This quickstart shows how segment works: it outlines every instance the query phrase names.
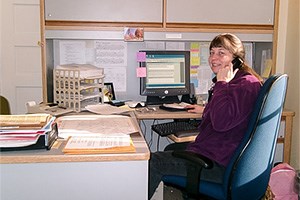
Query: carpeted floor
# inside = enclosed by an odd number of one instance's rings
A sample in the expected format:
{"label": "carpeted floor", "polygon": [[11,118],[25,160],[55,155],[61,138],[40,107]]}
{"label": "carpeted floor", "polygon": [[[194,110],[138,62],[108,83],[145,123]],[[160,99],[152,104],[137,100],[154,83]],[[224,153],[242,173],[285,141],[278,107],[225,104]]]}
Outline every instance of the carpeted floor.
{"label": "carpeted floor", "polygon": [[181,191],[175,188],[168,186],[164,186],[164,191],[163,200],[183,200],[182,194]]}

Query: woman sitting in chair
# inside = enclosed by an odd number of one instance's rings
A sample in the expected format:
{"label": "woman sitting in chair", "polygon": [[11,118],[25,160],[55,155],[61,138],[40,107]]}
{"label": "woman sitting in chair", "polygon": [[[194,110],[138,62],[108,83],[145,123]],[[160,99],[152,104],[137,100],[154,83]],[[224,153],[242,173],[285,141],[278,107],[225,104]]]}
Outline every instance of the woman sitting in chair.
{"label": "woman sitting in chair", "polygon": [[201,175],[200,179],[221,183],[223,178],[222,175],[233,153],[239,144],[246,130],[250,115],[262,84],[262,78],[249,67],[245,63],[245,52],[244,47],[240,39],[233,34],[225,33],[215,37],[210,44],[209,64],[213,73],[217,75],[213,80],[214,84],[210,92],[208,104],[204,107],[196,105],[187,106],[188,112],[203,113],[202,117],[202,121],[199,127],[199,134],[194,142],[181,144],[174,143],[166,147],[165,151],[152,153],[151,154],[149,170],[149,200],[152,196],[159,183],[164,175],[172,175],[187,176],[187,161],[172,156],[172,151],[185,149],[205,156],[214,161],[213,169],[202,169]]}

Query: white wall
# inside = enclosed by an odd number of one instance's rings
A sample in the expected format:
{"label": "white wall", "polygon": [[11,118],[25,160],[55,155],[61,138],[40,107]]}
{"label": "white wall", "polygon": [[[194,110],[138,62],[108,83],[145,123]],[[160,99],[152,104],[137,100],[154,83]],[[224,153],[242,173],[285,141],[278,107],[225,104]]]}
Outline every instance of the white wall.
{"label": "white wall", "polygon": [[297,169],[300,169],[300,153],[299,155],[300,150],[299,145],[300,147],[300,134],[299,125],[300,119],[299,115],[300,111],[299,102],[300,97],[299,82],[299,72],[300,64],[299,57],[300,53],[299,46],[299,34],[300,36],[299,27],[299,0],[289,0],[288,12],[287,31],[286,43],[285,62],[285,70],[289,75],[290,79],[289,80],[289,88],[286,101],[286,107],[290,108],[296,112],[296,115],[294,119],[294,124],[292,140],[291,163],[292,166]]}
{"label": "white wall", "polygon": [[299,4],[299,0],[281,0],[280,3],[279,34],[278,42],[277,59],[277,67],[276,65],[277,72],[283,72],[288,74],[289,78],[288,89],[286,99],[285,108],[296,112],[294,119],[293,128],[292,142],[291,157],[291,165],[296,169],[300,169],[300,156],[299,151],[300,142],[299,125],[300,120],[299,115],[300,111],[299,102],[300,97],[299,82],[300,72],[299,74],[300,62],[299,56],[300,54],[300,43],[299,39],[300,29],[299,24],[300,20],[299,11],[300,6]]}
{"label": "white wall", "polygon": [[[2,77],[1,77],[3,73],[2,70],[2,61],[1,63],[2,59],[2,48],[0,48],[0,90],[0,94],[2,94],[2,89],[3,85],[2,81]],[[2,46],[2,15],[0,15],[0,31],[1,29],[0,34],[0,47]],[[2,0],[0,3],[0,10],[2,14]]]}

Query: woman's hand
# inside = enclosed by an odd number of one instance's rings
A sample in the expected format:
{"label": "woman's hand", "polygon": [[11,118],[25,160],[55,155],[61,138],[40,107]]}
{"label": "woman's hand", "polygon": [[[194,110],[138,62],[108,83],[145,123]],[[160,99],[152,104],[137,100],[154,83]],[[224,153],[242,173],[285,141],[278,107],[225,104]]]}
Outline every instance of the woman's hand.
{"label": "woman's hand", "polygon": [[229,82],[233,79],[238,70],[239,69],[235,69],[233,72],[233,66],[231,62],[230,65],[231,66],[227,66],[219,70],[217,74],[217,81],[224,81],[228,83]]}
{"label": "woman's hand", "polygon": [[187,111],[191,113],[199,113],[199,114],[203,113],[204,107],[199,105],[187,105],[185,108],[189,109]]}

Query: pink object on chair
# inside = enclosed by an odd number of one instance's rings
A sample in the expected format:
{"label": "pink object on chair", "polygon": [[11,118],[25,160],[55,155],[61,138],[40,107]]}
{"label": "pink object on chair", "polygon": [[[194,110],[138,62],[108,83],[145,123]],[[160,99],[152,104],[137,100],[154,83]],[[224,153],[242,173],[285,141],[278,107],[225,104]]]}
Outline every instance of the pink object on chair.
{"label": "pink object on chair", "polygon": [[282,163],[277,165],[272,169],[269,184],[273,193],[275,196],[274,200],[298,200],[298,192],[296,186],[296,171],[291,166],[286,163]]}

